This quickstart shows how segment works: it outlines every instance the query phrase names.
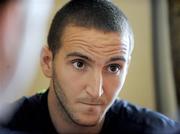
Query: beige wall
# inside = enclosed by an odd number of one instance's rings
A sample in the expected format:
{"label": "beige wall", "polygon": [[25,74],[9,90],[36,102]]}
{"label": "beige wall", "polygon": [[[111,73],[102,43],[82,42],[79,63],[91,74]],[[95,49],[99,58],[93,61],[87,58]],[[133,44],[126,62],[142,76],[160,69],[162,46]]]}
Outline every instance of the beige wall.
{"label": "beige wall", "polygon": [[[155,100],[154,91],[153,72],[152,53],[151,24],[151,15],[150,0],[113,0],[124,12],[128,17],[134,31],[135,37],[135,48],[132,56],[132,60],[126,82],[124,87],[121,93],[120,92],[120,97],[138,105],[147,107],[153,109],[155,109]],[[48,86],[49,80],[46,79],[43,75],[41,71],[39,71],[36,78],[33,86],[32,87],[32,91],[33,93],[37,91],[42,89],[46,89]],[[64,1],[57,0],[55,4],[55,7],[54,12],[58,8],[59,8],[61,4],[66,2],[68,0],[62,0]]]}
{"label": "beige wall", "polygon": [[150,0],[114,0],[129,18],[131,24],[134,31],[135,41],[135,46],[134,51],[132,57],[132,61],[129,69],[129,73],[124,88],[120,94],[121,98],[124,98],[134,103],[150,108],[155,109],[155,98],[153,77],[153,71],[152,50],[152,43],[151,12],[151,5]]}

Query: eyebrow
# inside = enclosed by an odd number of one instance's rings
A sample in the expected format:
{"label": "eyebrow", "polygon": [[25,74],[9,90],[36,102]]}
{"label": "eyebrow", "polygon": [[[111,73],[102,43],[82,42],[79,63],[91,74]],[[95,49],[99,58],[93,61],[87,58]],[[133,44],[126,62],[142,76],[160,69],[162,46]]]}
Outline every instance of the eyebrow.
{"label": "eyebrow", "polygon": [[128,60],[123,56],[118,56],[110,58],[109,62],[110,60],[110,62],[115,61],[121,61],[126,62]]}
{"label": "eyebrow", "polygon": [[82,54],[78,52],[71,52],[73,53],[69,53],[66,57],[75,57],[73,56],[78,57],[85,59],[89,61],[94,61],[92,59],[87,56]]}
{"label": "eyebrow", "polygon": [[[66,58],[67,57],[75,57],[73,56],[78,57],[79,57],[89,61],[91,62],[95,61],[94,60],[87,56],[78,52],[74,52],[67,54]],[[120,61],[126,62],[128,60],[123,56],[114,56],[116,57],[112,57],[106,62]]]}

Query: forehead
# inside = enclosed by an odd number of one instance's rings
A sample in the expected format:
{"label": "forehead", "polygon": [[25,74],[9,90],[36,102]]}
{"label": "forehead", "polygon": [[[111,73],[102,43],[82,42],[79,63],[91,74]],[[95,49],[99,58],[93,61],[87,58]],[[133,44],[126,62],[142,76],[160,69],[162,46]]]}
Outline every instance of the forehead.
{"label": "forehead", "polygon": [[92,28],[87,28],[75,26],[69,26],[65,28],[63,35],[61,39],[62,47],[60,48],[64,50],[67,52],[79,51],[87,54],[88,56],[88,54],[93,57],[93,56],[97,58],[98,57],[107,57],[115,55],[128,55],[129,51],[129,40],[124,35],[121,37],[120,33],[116,32],[105,32]]}

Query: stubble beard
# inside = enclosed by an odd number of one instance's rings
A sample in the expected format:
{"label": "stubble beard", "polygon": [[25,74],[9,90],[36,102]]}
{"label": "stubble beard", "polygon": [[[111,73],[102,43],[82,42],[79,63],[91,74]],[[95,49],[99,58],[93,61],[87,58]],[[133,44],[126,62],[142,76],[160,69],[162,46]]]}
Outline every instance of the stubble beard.
{"label": "stubble beard", "polygon": [[58,81],[54,68],[53,70],[53,77],[52,79],[53,87],[56,99],[57,100],[58,110],[61,112],[64,119],[66,121],[71,124],[73,124],[83,127],[94,127],[98,124],[97,123],[93,124],[83,124],[76,119],[74,115],[72,110],[66,107],[66,100],[65,96],[66,97],[64,93],[63,92],[62,88],[59,82]]}

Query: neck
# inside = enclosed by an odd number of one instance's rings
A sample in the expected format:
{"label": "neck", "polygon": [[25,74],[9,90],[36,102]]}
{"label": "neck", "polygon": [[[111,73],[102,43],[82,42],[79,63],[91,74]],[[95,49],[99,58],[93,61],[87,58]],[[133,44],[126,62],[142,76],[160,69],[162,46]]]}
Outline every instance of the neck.
{"label": "neck", "polygon": [[96,134],[100,132],[104,121],[103,119],[99,124],[95,125],[97,126],[90,127],[82,126],[78,125],[71,121],[66,114],[63,109],[59,110],[61,108],[57,108],[60,106],[58,106],[56,96],[53,89],[51,87],[48,94],[48,107],[50,115],[50,117],[55,128],[58,133],[69,133],[86,134]]}

